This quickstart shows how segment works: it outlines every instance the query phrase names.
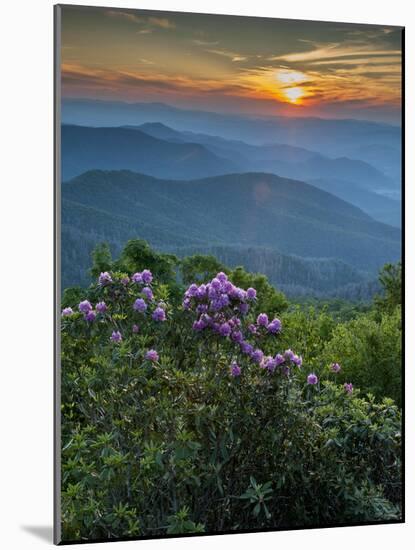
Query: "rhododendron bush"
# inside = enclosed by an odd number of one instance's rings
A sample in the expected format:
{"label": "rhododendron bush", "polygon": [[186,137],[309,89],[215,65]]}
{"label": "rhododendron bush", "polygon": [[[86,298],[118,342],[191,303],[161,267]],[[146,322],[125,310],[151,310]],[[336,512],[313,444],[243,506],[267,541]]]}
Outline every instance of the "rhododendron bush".
{"label": "rhododendron bush", "polygon": [[319,363],[315,357],[309,366],[298,349],[283,345],[285,326],[281,318],[270,311],[261,311],[260,291],[253,287],[241,288],[223,270],[212,278],[187,284],[177,300],[177,287],[158,280],[149,268],[136,272],[102,271],[94,284],[62,309],[62,465],[63,539],[69,540],[276,528],[395,519],[400,518],[400,412],[390,399],[363,398],[351,380],[338,381],[343,368],[339,362]]}

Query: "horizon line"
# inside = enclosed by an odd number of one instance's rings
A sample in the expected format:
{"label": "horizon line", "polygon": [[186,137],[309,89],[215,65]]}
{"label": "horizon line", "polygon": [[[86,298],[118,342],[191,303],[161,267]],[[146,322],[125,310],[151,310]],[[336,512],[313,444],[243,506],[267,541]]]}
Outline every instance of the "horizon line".
{"label": "horizon line", "polygon": [[114,103],[132,106],[137,105],[158,105],[170,108],[179,111],[199,113],[214,114],[229,117],[254,118],[259,119],[273,119],[296,120],[300,120],[304,119],[308,120],[335,121],[351,121],[361,123],[365,123],[391,127],[396,128],[402,128],[402,122],[395,123],[382,121],[373,120],[362,118],[347,117],[313,116],[299,116],[272,114],[267,115],[255,113],[231,112],[208,110],[200,108],[196,109],[192,108],[188,109],[169,103],[157,101],[130,101],[119,99],[106,99],[82,97],[69,97],[61,96],[61,104],[67,101],[97,103]]}

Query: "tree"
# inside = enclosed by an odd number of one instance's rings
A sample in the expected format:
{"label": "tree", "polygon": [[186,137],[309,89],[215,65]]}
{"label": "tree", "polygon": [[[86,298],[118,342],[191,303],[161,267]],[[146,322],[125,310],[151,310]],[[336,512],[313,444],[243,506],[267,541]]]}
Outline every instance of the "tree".
{"label": "tree", "polygon": [[149,269],[160,282],[165,283],[174,283],[176,280],[176,269],[179,262],[175,255],[157,252],[150,247],[146,241],[139,239],[134,239],[128,241],[121,254],[119,259],[114,266],[116,270],[132,273],[145,269]]}
{"label": "tree", "polygon": [[288,308],[288,302],[286,296],[281,292],[275,289],[269,282],[266,276],[262,274],[254,274],[247,272],[243,267],[238,266],[229,273],[230,280],[236,285],[243,288],[254,287],[257,291],[258,300],[257,303],[258,310],[267,311],[274,315],[280,313]]}
{"label": "tree", "polygon": [[183,282],[186,286],[194,282],[201,283],[205,282],[213,278],[217,273],[222,271],[228,274],[229,270],[212,255],[196,254],[185,258],[180,262]]}
{"label": "tree", "polygon": [[95,279],[98,277],[101,272],[110,271],[112,268],[112,264],[113,264],[111,252],[108,243],[104,242],[96,245],[91,254],[93,263],[90,272],[91,276]]}
{"label": "tree", "polygon": [[396,307],[402,303],[402,265],[400,261],[395,264],[386,264],[379,273],[379,281],[382,286],[383,292],[382,296],[376,296],[375,301],[376,308],[381,311],[392,312]]}

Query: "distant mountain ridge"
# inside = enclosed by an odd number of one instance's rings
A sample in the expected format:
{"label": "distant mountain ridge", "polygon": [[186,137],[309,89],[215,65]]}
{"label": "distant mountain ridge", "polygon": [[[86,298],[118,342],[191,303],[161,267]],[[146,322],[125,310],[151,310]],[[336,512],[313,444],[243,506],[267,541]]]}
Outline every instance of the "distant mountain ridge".
{"label": "distant mountain ridge", "polygon": [[[250,145],[241,141],[229,140],[204,134],[196,134],[192,132],[180,132],[160,123],[147,123],[138,127],[127,126],[132,129],[136,129],[160,139],[184,143],[201,143],[222,156],[226,156],[236,163],[240,163],[244,170],[253,170],[271,171],[285,177],[304,179],[315,177],[331,177],[335,174],[360,184],[370,191],[374,186],[381,187],[394,186],[392,180],[365,161],[345,157],[329,158],[317,152],[310,150],[285,144]],[[231,156],[236,153],[236,157]]]}
{"label": "distant mountain ridge", "polygon": [[65,229],[87,240],[97,242],[105,240],[120,244],[131,238],[143,238],[161,250],[173,250],[184,246],[191,247],[232,246],[240,248],[264,247],[285,254],[313,258],[331,258],[341,260],[357,269],[373,273],[387,261],[392,261],[400,258],[400,230],[375,221],[362,211],[337,197],[305,183],[268,174],[254,173],[234,174],[189,181],[163,180],[129,171],[95,171],[82,174],[62,186],[62,224]]}
{"label": "distant mountain ridge", "polygon": [[[380,221],[400,226],[399,204],[384,199],[382,209],[372,207],[379,202],[377,188],[389,190],[390,194],[399,193],[392,181],[370,165],[362,161],[345,158],[332,159],[310,150],[283,144],[260,146],[247,144],[239,140],[228,140],[219,137],[178,131],[159,123],[150,123],[137,127],[131,126],[119,128],[92,128],[80,126],[62,125],[62,178],[68,179],[91,169],[117,170],[126,169],[162,178],[193,179],[210,176],[244,172],[270,172],[284,177],[306,181],[333,181],[332,188],[322,187],[335,194],[338,187],[333,180],[342,180],[346,183],[338,196],[359,207]],[[348,193],[348,186],[355,189],[358,185],[363,193]]]}
{"label": "distant mountain ridge", "polygon": [[237,168],[231,161],[219,157],[207,149],[202,145],[194,143],[175,143],[158,139],[143,132],[130,130],[125,128],[94,128],[82,126],[62,125],[61,131],[62,151],[62,176],[63,180],[71,178],[91,169],[128,169],[163,177],[167,177],[189,179],[232,172]]}
{"label": "distant mountain ridge", "polygon": [[310,150],[283,144],[265,145],[260,146],[247,144],[239,140],[229,140],[216,136],[190,132],[180,132],[160,123],[146,123],[138,127],[128,126],[132,129],[137,129],[155,137],[176,142],[198,142],[217,155],[227,158],[239,166],[242,171],[268,171],[284,177],[299,179],[313,184],[357,206],[379,221],[400,227],[401,223],[401,208],[400,201],[389,198],[376,191],[376,189],[390,189],[391,193],[399,197],[399,190],[392,180],[366,162],[345,157],[332,159]]}
{"label": "distant mountain ridge", "polygon": [[157,121],[182,131],[187,130],[239,140],[258,145],[266,143],[281,143],[311,149],[330,156],[347,156],[350,149],[376,145],[401,150],[401,128],[390,124],[351,119],[297,118],[291,117],[242,115],[177,108],[164,103],[127,103],[123,102],[65,98],[62,102],[62,119],[64,123],[94,126],[112,126],[137,125]]}
{"label": "distant mountain ridge", "polygon": [[307,179],[306,182],[321,189],[331,193],[342,199],[361,208],[375,219],[396,227],[401,227],[401,213],[402,207],[401,202],[377,193],[370,192],[361,186],[353,182],[331,177],[333,178],[326,178]]}

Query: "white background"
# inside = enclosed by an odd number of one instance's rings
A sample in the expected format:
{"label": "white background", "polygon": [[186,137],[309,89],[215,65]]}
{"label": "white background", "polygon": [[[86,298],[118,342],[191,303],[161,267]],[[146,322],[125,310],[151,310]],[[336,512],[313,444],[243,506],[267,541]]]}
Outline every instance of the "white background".
{"label": "white background", "polygon": [[[0,546],[8,550],[23,550],[51,545],[53,448],[52,443],[53,378],[52,353],[53,331],[53,226],[52,222],[53,96],[52,34],[53,18],[53,0],[9,0],[2,3],[1,13],[0,116],[1,141],[0,244],[0,405],[1,409],[0,454]],[[284,2],[260,0],[245,2],[234,0],[173,0],[167,1],[89,0],[88,5],[111,5],[121,7],[175,10],[398,25],[406,25],[407,43],[406,55],[407,83],[406,119],[407,123],[407,161],[406,194],[407,218],[406,296],[407,382],[407,525],[380,526],[137,542],[113,543],[105,548],[130,548],[175,550],[185,548],[248,548],[255,544],[265,550],[273,548],[342,549],[373,547],[377,549],[413,548],[415,539],[415,449],[414,408],[415,386],[412,359],[414,355],[414,297],[412,285],[415,276],[413,251],[414,219],[413,211],[414,197],[414,68],[415,19],[408,0],[331,0],[295,0]],[[84,549],[98,546],[85,544]]]}

